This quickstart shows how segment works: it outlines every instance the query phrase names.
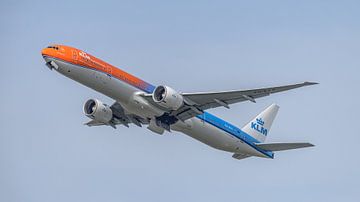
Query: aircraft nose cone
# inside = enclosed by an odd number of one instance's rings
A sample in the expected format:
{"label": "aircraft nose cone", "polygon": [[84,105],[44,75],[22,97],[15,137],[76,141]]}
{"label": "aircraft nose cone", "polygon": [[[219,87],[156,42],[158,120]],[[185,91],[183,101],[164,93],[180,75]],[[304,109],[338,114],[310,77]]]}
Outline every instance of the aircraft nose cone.
{"label": "aircraft nose cone", "polygon": [[49,48],[45,48],[41,50],[41,54],[46,63],[46,66],[50,69],[51,69],[52,71],[53,67],[50,63],[51,62],[51,58],[47,56],[51,56],[51,50]]}
{"label": "aircraft nose cone", "polygon": [[41,53],[43,57],[47,55],[49,55],[49,49],[47,48],[45,48],[41,50]]}
{"label": "aircraft nose cone", "polygon": [[48,57],[51,56],[52,56],[53,53],[52,50],[48,48],[45,48],[41,50],[41,54],[46,63],[50,61],[52,59]]}

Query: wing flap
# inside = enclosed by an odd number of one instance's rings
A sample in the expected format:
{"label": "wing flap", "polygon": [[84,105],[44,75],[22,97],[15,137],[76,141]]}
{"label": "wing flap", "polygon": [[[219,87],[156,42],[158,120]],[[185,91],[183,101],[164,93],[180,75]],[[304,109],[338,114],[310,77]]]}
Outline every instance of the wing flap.
{"label": "wing flap", "polygon": [[90,127],[93,126],[97,126],[106,125],[104,123],[96,121],[97,120],[91,120],[88,122],[83,124],[88,126]]}
{"label": "wing flap", "polygon": [[279,151],[295,149],[309,147],[313,147],[314,145],[310,143],[301,142],[299,143],[255,143],[256,146],[261,149],[268,151]]}
{"label": "wing flap", "polygon": [[234,158],[239,160],[244,159],[250,157],[250,155],[243,154],[239,153],[235,153],[231,156]]}

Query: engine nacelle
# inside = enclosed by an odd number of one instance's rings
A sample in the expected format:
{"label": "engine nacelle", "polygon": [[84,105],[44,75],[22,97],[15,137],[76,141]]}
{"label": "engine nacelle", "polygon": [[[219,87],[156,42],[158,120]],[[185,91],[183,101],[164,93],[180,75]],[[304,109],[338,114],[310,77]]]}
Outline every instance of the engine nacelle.
{"label": "engine nacelle", "polygon": [[108,105],[104,104],[100,101],[96,99],[89,99],[84,105],[83,109],[86,116],[94,120],[98,121],[102,123],[109,123],[111,120],[113,116],[113,113],[111,109]]}
{"label": "engine nacelle", "polygon": [[159,105],[168,109],[175,110],[179,109],[184,103],[184,99],[182,95],[177,92],[173,89],[167,86],[163,86],[159,85],[161,86],[156,87],[152,96],[153,100]]}

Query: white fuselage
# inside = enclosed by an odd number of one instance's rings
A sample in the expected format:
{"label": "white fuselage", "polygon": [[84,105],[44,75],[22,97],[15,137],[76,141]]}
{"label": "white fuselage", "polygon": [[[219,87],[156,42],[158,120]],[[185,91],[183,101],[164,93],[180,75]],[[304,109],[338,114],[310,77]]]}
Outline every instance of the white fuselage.
{"label": "white fuselage", "polygon": [[[164,112],[159,108],[151,104],[140,96],[137,94],[145,92],[119,79],[115,78],[108,74],[86,67],[77,65],[58,59],[49,57],[45,57],[46,62],[53,61],[55,62],[58,68],[55,68],[58,72],[66,76],[113,99],[120,103],[127,113],[137,115],[144,118],[151,118],[162,115]],[[214,148],[225,151],[236,153],[262,157],[269,157],[248,143],[232,134],[198,117],[194,117],[183,122],[179,121],[172,125],[171,126],[171,130],[178,131],[198,140]]]}

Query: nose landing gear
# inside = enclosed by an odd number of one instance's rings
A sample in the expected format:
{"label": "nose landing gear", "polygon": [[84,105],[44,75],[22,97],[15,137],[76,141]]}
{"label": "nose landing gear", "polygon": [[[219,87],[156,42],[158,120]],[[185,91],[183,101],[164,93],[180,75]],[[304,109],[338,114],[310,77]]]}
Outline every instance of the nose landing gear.
{"label": "nose landing gear", "polygon": [[58,69],[58,65],[53,61],[48,61],[50,62],[46,62],[46,66],[51,70],[53,70],[55,68],[57,71]]}

